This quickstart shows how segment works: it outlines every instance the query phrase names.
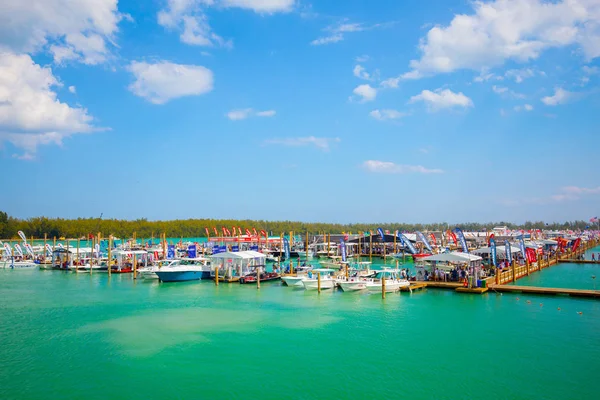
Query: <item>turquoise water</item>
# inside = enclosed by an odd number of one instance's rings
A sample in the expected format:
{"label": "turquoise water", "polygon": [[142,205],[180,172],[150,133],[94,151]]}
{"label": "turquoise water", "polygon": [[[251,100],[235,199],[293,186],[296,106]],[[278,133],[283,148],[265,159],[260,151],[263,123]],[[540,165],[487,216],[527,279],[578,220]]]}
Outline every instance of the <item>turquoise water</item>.
{"label": "turquoise water", "polygon": [[[586,264],[564,263],[559,263],[543,270],[539,272],[532,273],[529,277],[524,277],[517,280],[514,285],[525,286],[549,287],[593,290],[600,289],[600,264]],[[600,253],[600,247],[596,247],[586,252],[586,259],[590,261],[592,252],[596,253]]]}
{"label": "turquoise water", "polygon": [[210,281],[167,284],[132,279],[131,275],[82,274],[34,270],[24,271],[0,270],[0,386],[3,399],[180,399],[201,398],[272,399],[354,399],[377,398],[446,399],[598,399],[597,373],[600,369],[600,302],[592,300],[503,294],[463,295],[449,291],[432,289],[413,293],[389,294],[384,301],[379,295],[335,292],[306,292],[282,286],[277,282],[264,283],[259,291],[252,285],[222,284],[217,287]]}

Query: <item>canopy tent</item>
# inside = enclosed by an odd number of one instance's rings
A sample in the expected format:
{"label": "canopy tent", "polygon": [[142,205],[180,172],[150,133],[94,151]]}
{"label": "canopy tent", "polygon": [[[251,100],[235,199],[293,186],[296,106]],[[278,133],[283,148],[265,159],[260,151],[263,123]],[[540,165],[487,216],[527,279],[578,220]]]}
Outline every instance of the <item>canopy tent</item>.
{"label": "canopy tent", "polygon": [[[218,253],[211,256],[211,264],[216,267],[224,271],[224,275],[231,279],[235,277],[239,277],[251,272],[251,267],[254,268],[258,266],[264,266],[266,262],[266,255],[255,251],[241,251],[239,252],[228,252]],[[213,268],[210,275],[214,274],[214,270]]]}
{"label": "canopy tent", "polygon": [[[491,254],[491,248],[489,247],[483,247],[472,251],[473,254],[482,255],[484,254],[489,255]],[[497,246],[496,249],[496,253],[498,257],[506,257],[506,251],[505,246]],[[520,253],[521,251],[518,245],[511,245],[511,254]]]}
{"label": "canopy tent", "polygon": [[482,257],[473,254],[458,252],[449,252],[445,253],[436,254],[431,256],[421,258],[422,261],[429,261],[459,263],[466,263],[474,261],[478,261],[482,260]]}

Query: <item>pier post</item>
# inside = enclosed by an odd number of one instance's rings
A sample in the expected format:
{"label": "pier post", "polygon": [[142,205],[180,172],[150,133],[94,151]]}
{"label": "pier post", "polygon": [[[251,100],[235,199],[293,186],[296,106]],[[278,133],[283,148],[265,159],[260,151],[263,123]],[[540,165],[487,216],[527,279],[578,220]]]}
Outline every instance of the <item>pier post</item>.
{"label": "pier post", "polygon": [[[257,266],[257,270],[256,268],[257,274],[257,289],[260,289],[260,266]],[[290,266],[291,264],[291,259],[290,261]],[[292,266],[291,268],[293,268]]]}
{"label": "pier post", "polygon": [[[109,276],[111,276],[112,264],[112,246],[113,236],[111,235],[109,235],[108,240],[108,258],[107,262],[108,268],[108,272]],[[92,253],[93,255],[93,251],[92,249]]]}
{"label": "pier post", "polygon": [[386,293],[386,284],[385,277],[382,272],[382,299],[385,299]]}
{"label": "pier post", "polygon": [[499,268],[496,267],[495,282],[497,286],[499,283]]}
{"label": "pier post", "polygon": [[215,285],[218,286],[219,284],[219,266],[216,266],[215,269]]}
{"label": "pier post", "polygon": [[526,256],[525,258],[526,266],[527,276],[531,275],[530,274],[530,265],[528,260]]}
{"label": "pier post", "polygon": [[516,265],[514,258],[512,261],[512,282],[514,283],[516,280],[516,274],[515,263]]}
{"label": "pier post", "polygon": [[370,260],[372,260],[372,253],[373,255],[372,246],[372,234],[369,235],[370,241],[369,250]]}
{"label": "pier post", "polygon": [[44,233],[44,244],[43,255],[43,259],[44,265],[46,262],[46,255],[47,251],[46,249],[47,237],[47,233]]}
{"label": "pier post", "polygon": [[317,286],[318,292],[319,294],[321,291],[321,276],[320,272],[317,272],[317,280],[318,288]]}
{"label": "pier post", "polygon": [[78,272],[78,266],[80,258],[79,250],[80,248],[80,240],[78,237],[77,241],[76,258],[77,260],[75,268],[76,272]]}
{"label": "pier post", "polygon": [[345,273],[346,279],[348,282],[349,276],[349,268],[347,262],[345,266],[346,267],[345,269]]}
{"label": "pier post", "polygon": [[133,278],[134,280],[137,279],[137,261],[136,256],[134,253],[133,256],[132,262],[133,268]]}

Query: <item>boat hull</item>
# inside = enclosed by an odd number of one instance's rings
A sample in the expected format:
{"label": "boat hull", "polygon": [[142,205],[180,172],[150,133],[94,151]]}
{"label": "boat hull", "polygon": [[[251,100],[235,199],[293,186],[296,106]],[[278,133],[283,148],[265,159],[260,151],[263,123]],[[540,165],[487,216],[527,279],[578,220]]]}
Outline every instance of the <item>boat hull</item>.
{"label": "boat hull", "polygon": [[304,277],[290,276],[284,276],[286,277],[281,277],[281,279],[287,286],[294,287],[303,287],[302,280],[303,282]]}
{"label": "boat hull", "polygon": [[[316,279],[308,279],[302,281],[303,287],[304,285],[305,290],[318,290],[318,280]],[[321,285],[321,290],[329,289],[333,289],[335,285],[334,281],[331,279],[322,279],[321,282],[320,287]]]}
{"label": "boat hull", "polygon": [[157,271],[156,273],[160,281],[165,282],[177,282],[186,281],[199,280],[202,275],[202,271]]}
{"label": "boat hull", "polygon": [[365,281],[347,281],[343,282],[337,282],[340,287],[344,292],[359,291],[366,289],[367,289],[367,282]]}

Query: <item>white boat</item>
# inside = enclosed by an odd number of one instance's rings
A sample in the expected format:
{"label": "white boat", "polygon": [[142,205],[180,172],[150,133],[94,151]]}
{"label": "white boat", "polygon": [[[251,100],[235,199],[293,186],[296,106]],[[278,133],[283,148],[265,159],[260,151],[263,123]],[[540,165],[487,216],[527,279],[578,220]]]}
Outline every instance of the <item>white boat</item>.
{"label": "white boat", "polygon": [[21,261],[3,260],[5,261],[0,261],[0,265],[5,269],[30,269],[37,268],[39,264],[37,264],[32,261]]}
{"label": "white boat", "polygon": [[381,293],[383,290],[383,280],[385,280],[385,293],[399,291],[401,288],[410,286],[410,282],[405,279],[400,279],[398,274],[399,270],[395,269],[383,270],[378,272],[372,280],[367,283],[367,289],[369,292],[376,293],[376,292]]}
{"label": "white boat", "polygon": [[320,286],[321,290],[328,289],[332,289],[336,286],[336,282],[332,275],[336,270],[330,269],[314,269],[309,272],[307,278],[301,281],[306,291],[307,290],[318,290],[319,286],[319,279],[314,274],[320,274]]}
{"label": "white boat", "polygon": [[282,276],[281,279],[285,282],[287,286],[294,287],[303,287],[303,285],[302,281],[309,278],[308,277],[307,275],[298,275],[294,276],[290,275],[291,276]]}
{"label": "white boat", "polygon": [[345,292],[358,291],[362,290],[367,289],[367,285],[368,281],[367,279],[353,278],[348,279],[350,280],[342,280],[337,282],[339,287]]}
{"label": "white boat", "polygon": [[165,267],[162,267],[154,271],[153,271],[162,282],[175,282],[205,279],[209,279],[211,271],[208,259],[200,257],[196,258],[188,258],[175,260]]}

